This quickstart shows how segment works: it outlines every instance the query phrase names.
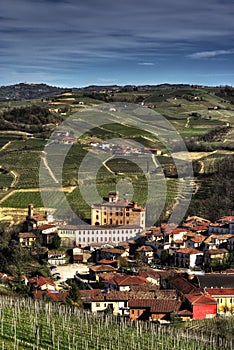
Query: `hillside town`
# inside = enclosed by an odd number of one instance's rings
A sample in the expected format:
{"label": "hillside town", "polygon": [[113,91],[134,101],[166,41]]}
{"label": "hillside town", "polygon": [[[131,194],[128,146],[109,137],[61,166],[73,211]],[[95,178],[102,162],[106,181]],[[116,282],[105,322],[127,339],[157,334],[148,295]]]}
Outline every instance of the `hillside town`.
{"label": "hillside town", "polygon": [[[91,225],[72,225],[55,221],[46,211],[44,216],[38,215],[32,204],[28,204],[28,213],[23,224],[23,232],[18,233],[18,243],[21,250],[27,250],[33,255],[35,244],[41,243],[51,276],[21,276],[23,283],[28,286],[29,294],[36,299],[45,299],[64,303],[72,292],[66,280],[62,280],[59,270],[60,266],[83,266],[74,273],[73,279],[79,289],[79,297],[83,308],[95,313],[110,313],[136,320],[147,320],[163,323],[169,323],[177,320],[186,321],[232,315],[234,311],[234,271],[233,267],[234,233],[234,216],[223,217],[214,223],[204,218],[193,216],[187,217],[178,227],[164,223],[158,226],[146,227],[146,209],[135,202],[131,202],[126,198],[119,198],[118,192],[111,191],[107,200],[100,204],[93,204],[91,208]],[[5,285],[15,279],[1,270],[0,283]],[[55,242],[59,242],[56,247]]]}

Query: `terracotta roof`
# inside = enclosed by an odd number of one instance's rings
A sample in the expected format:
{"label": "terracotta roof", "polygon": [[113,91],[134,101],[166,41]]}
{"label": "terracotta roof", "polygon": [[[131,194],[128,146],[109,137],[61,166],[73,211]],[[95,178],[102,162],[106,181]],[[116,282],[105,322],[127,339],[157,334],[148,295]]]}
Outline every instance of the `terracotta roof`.
{"label": "terracotta roof", "polygon": [[178,315],[181,316],[193,316],[193,313],[191,311],[187,310],[180,310],[179,312],[178,310]]}
{"label": "terracotta roof", "polygon": [[42,231],[48,229],[53,228],[57,229],[57,226],[54,224],[45,224],[40,226],[37,228],[37,229]]}
{"label": "terracotta roof", "polygon": [[117,285],[122,286],[126,286],[137,285],[147,283],[147,282],[146,278],[139,276],[123,276],[121,277],[117,277],[115,280]]}
{"label": "terracotta roof", "polygon": [[205,254],[210,255],[216,255],[228,253],[228,250],[224,249],[225,248],[222,248],[218,249],[210,249],[205,251]]}
{"label": "terracotta roof", "polygon": [[150,312],[153,313],[168,313],[175,312],[179,311],[180,308],[182,303],[180,301],[174,300],[166,300],[148,299],[133,299],[129,300],[128,304],[130,308],[150,308]]}
{"label": "terracotta roof", "polygon": [[174,234],[187,233],[188,230],[184,228],[177,228],[175,229],[170,233]]}
{"label": "terracotta roof", "polygon": [[101,290],[99,289],[92,289],[90,290],[80,290],[79,292],[82,300],[88,301],[90,300],[94,297],[100,294],[101,292]]}
{"label": "terracotta roof", "polygon": [[178,275],[173,278],[173,277],[169,280],[171,285],[182,294],[186,294],[191,293],[195,291],[200,291],[200,290],[187,280],[183,277]]}
{"label": "terracotta roof", "polygon": [[140,270],[139,272],[139,276],[142,276],[146,278],[149,277],[160,279],[160,276],[158,272],[152,269],[147,269],[149,270]]}
{"label": "terracotta roof", "polygon": [[117,263],[117,260],[102,259],[97,262],[98,264],[109,265],[115,263]]}
{"label": "terracotta roof", "polygon": [[205,289],[207,293],[213,296],[220,296],[218,295],[223,296],[221,295],[226,296],[224,295],[229,296],[234,296],[234,288],[207,288]]}
{"label": "terracotta roof", "polygon": [[192,241],[195,243],[202,243],[206,238],[206,236],[198,235],[194,236],[196,237],[191,238],[191,242]]}
{"label": "terracotta roof", "polygon": [[41,300],[43,299],[43,296],[46,296],[54,301],[58,301],[57,302],[66,300],[67,299],[69,295],[69,291],[64,292],[52,291],[47,290],[45,291],[41,290],[37,290],[32,292],[34,299]]}
{"label": "terracotta roof", "polygon": [[190,255],[195,254],[202,254],[204,253],[198,250],[193,248],[190,248],[186,247],[188,248],[183,248],[176,250],[176,253],[181,253]]}
{"label": "terracotta roof", "polygon": [[137,252],[151,252],[155,250],[150,246],[149,246],[144,245],[136,249]]}
{"label": "terracotta roof", "polygon": [[208,225],[200,225],[196,226],[190,227],[190,230],[193,231],[207,231],[208,229]]}
{"label": "terracotta roof", "polygon": [[180,239],[176,240],[175,239],[174,243],[179,244],[183,244],[185,242],[182,240],[178,240]]}
{"label": "terracotta roof", "polygon": [[96,265],[89,267],[89,271],[90,270],[94,272],[107,272],[114,271],[117,269],[113,267],[114,266],[102,264],[100,265]]}
{"label": "terracotta roof", "polygon": [[103,248],[102,247],[101,252],[113,254],[120,254],[120,255],[124,253],[125,251],[124,249],[114,248]]}
{"label": "terracotta roof", "polygon": [[33,284],[36,287],[41,287],[41,286],[49,284],[49,285],[56,286],[56,283],[55,285],[54,281],[48,279],[42,276],[38,276],[40,277],[34,277],[29,279],[29,283]]}
{"label": "terracotta roof", "polygon": [[210,237],[217,239],[223,240],[228,239],[234,237],[234,235],[232,234],[219,234],[221,235],[217,234],[212,234]]}
{"label": "terracotta roof", "polygon": [[193,293],[184,295],[187,300],[193,305],[197,305],[212,304],[217,304],[217,301],[211,296],[207,294],[204,294],[200,292],[201,293]]}
{"label": "terracotta roof", "polygon": [[19,238],[36,238],[36,235],[34,233],[30,232],[21,232],[23,233],[19,233]]}

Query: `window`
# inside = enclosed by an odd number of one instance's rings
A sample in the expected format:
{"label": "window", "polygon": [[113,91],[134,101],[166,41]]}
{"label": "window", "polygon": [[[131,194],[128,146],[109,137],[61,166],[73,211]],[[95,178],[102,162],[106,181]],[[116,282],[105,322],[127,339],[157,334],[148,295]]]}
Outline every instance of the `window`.
{"label": "window", "polygon": [[100,219],[99,218],[99,215],[96,215],[96,220]]}
{"label": "window", "polygon": [[129,216],[129,212],[125,214],[127,215],[125,216]]}
{"label": "window", "polygon": [[100,303],[96,303],[96,307],[100,307]]}

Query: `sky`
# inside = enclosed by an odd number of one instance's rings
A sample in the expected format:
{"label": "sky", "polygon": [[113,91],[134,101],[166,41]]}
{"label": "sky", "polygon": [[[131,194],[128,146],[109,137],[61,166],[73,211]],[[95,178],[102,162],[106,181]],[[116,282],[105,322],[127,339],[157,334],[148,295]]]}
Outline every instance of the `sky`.
{"label": "sky", "polygon": [[117,0],[1,0],[0,7],[0,85],[8,85],[21,82],[42,83],[65,87],[80,87],[90,85],[124,85],[131,84],[135,85],[169,83],[183,83],[207,85],[234,85],[234,0]]}

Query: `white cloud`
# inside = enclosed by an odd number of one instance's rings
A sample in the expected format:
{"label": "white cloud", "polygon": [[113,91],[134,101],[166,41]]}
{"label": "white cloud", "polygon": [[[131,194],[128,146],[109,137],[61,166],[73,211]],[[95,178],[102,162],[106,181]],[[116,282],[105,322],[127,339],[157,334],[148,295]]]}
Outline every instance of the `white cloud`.
{"label": "white cloud", "polygon": [[206,51],[198,52],[188,55],[187,57],[194,59],[212,58],[218,56],[223,55],[227,55],[234,54],[234,49],[230,49],[228,50],[220,50]]}
{"label": "white cloud", "polygon": [[139,62],[138,65],[147,66],[154,66],[154,63],[150,62]]}

